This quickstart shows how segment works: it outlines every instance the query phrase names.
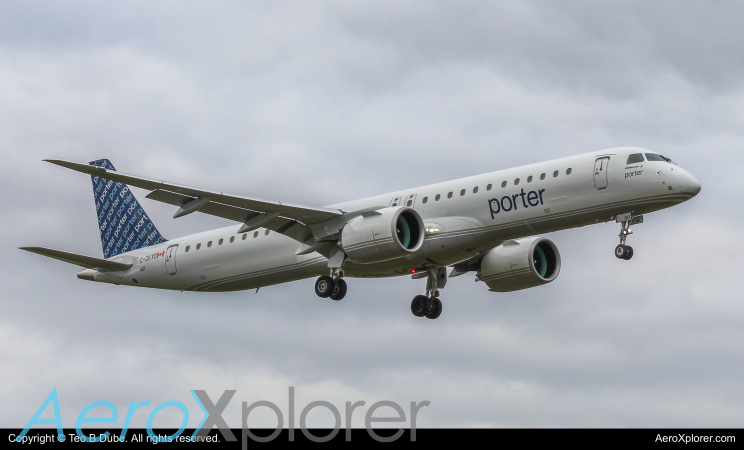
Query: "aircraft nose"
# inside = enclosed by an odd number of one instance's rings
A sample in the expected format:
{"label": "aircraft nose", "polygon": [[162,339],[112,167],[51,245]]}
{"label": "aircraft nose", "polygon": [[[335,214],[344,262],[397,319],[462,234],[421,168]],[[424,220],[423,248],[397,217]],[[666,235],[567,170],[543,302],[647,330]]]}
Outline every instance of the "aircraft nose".
{"label": "aircraft nose", "polygon": [[682,175],[682,177],[686,186],[686,189],[683,189],[683,192],[692,194],[693,196],[698,194],[701,190],[701,184],[699,180],[690,173],[686,173]]}

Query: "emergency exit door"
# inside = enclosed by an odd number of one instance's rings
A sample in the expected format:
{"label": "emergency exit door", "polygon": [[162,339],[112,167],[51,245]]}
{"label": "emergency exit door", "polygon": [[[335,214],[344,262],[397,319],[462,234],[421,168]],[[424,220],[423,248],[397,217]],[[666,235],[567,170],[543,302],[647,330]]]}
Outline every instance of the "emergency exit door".
{"label": "emergency exit door", "polygon": [[597,189],[605,189],[608,185],[608,179],[607,175],[608,165],[610,157],[602,157],[595,160],[594,175],[594,184]]}
{"label": "emergency exit door", "polygon": [[417,194],[411,194],[406,197],[404,203],[405,206],[413,208],[415,203],[416,195]]}

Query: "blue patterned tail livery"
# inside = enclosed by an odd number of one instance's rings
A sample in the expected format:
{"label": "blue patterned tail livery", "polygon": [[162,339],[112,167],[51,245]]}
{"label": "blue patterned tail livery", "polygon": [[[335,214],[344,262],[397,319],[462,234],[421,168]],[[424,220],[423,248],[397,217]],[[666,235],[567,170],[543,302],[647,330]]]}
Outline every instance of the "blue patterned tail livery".
{"label": "blue patterned tail livery", "polygon": [[[127,185],[122,183],[91,175],[104,257],[109,258],[128,251],[152,245],[166,241],[149,218]],[[109,159],[101,159],[88,163],[92,166],[105,168],[110,171],[116,171]]]}

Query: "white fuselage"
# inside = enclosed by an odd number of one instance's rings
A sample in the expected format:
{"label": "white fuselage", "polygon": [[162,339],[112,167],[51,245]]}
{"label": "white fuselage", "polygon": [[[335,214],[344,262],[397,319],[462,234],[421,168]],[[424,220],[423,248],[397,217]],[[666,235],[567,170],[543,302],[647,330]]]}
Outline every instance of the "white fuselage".
{"label": "white fuselage", "polygon": [[[390,260],[366,264],[347,262],[343,269],[346,277],[383,277],[410,274],[411,270],[450,265],[466,260],[507,240],[612,220],[619,214],[630,212],[638,215],[669,207],[693,197],[700,189],[700,184],[690,173],[676,165],[661,161],[626,164],[629,154],[649,152],[636,148],[617,148],[518,167],[396,192],[331,206],[346,211],[383,206],[410,206],[419,213],[427,227],[436,227],[439,231],[426,236],[424,244],[417,252]],[[318,253],[296,256],[300,243],[279,233],[262,229],[238,235],[238,225],[191,235],[121,254],[109,260],[134,264],[128,271],[116,273],[95,273],[95,281],[165,289],[205,291],[229,291],[256,288],[311,277],[328,274],[328,260]]]}

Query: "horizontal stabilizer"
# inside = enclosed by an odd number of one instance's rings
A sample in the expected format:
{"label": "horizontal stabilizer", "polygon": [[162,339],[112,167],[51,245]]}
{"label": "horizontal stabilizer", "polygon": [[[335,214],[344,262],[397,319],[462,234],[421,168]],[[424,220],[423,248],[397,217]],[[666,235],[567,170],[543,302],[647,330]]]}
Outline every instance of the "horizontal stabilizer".
{"label": "horizontal stabilizer", "polygon": [[20,249],[69,263],[87,268],[95,269],[102,272],[113,271],[122,271],[130,268],[133,264],[125,264],[87,256],[51,249],[40,247],[21,247]]}

